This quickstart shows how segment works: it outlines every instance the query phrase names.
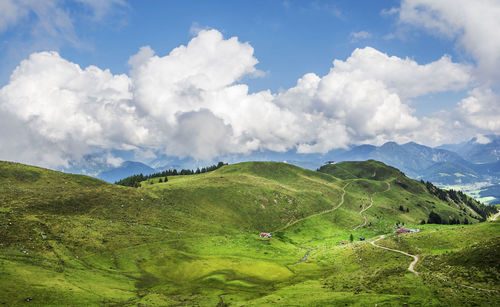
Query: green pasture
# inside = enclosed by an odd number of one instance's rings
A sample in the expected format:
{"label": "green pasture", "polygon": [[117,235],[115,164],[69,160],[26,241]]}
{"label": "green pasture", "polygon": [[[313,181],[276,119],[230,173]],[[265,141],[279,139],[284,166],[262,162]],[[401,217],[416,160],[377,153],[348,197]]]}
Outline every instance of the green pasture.
{"label": "green pasture", "polygon": [[[225,166],[215,171],[197,175],[169,177],[167,182],[151,179],[138,188],[121,187],[83,176],[66,174],[14,163],[0,162],[0,305],[69,306],[256,306],[277,305],[288,306],[365,305],[394,306],[440,306],[450,304],[486,305],[499,300],[499,247],[498,242],[500,231],[498,222],[477,223],[473,213],[456,204],[441,201],[426,190],[425,185],[407,178],[400,172],[375,161],[342,164],[338,175],[310,171],[283,163],[253,162]],[[390,234],[378,244],[418,255],[422,259],[414,269],[422,273],[418,276],[406,270],[412,258],[375,247],[368,242],[383,234]],[[445,218],[468,218],[472,225],[419,225],[433,210]],[[419,233],[393,235],[396,223],[421,229]],[[272,232],[273,239],[259,239],[259,232]],[[463,285],[485,289],[475,292]]]}

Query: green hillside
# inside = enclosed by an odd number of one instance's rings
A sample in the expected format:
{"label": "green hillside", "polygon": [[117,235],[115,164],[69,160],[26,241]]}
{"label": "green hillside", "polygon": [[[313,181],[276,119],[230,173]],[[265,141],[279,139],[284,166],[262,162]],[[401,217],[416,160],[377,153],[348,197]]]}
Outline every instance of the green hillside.
{"label": "green hillside", "polygon": [[[303,306],[387,304],[441,305],[449,302],[449,295],[453,292],[452,303],[466,300],[472,304],[485,304],[498,300],[498,263],[495,258],[484,258],[488,254],[498,255],[499,222],[477,223],[481,217],[465,204],[441,200],[422,183],[408,179],[398,171],[374,160],[354,165],[342,164],[343,170],[353,176],[310,171],[283,163],[251,162],[224,166],[212,172],[196,175],[169,177],[167,183],[155,178],[143,182],[139,188],[117,186],[84,176],[66,174],[14,163],[0,162],[0,304],[17,305],[77,305],[163,306],[167,305],[240,306],[275,304]],[[390,236],[376,243],[420,255],[423,260],[416,264],[418,276],[408,271],[409,257],[373,246],[368,242],[383,234],[393,233],[395,224],[422,228],[421,233]],[[447,220],[467,220],[474,225],[417,225],[428,217],[431,210]],[[459,278],[460,284],[447,285],[441,278]],[[259,232],[273,232],[273,239],[259,239]],[[463,285],[487,289],[476,293]],[[454,270],[437,269],[442,264]],[[348,243],[351,234],[356,242]],[[367,241],[358,241],[362,235]]]}
{"label": "green hillside", "polygon": [[387,180],[395,178],[404,177],[404,174],[397,169],[375,160],[369,160],[365,161],[350,161],[323,165],[318,171],[329,174],[342,179],[357,179],[361,178],[375,180]]}
{"label": "green hillside", "polygon": [[[375,181],[384,181],[390,184],[392,193],[383,193],[389,199],[388,203],[393,203],[397,201],[401,204],[407,203],[408,208],[414,207],[420,214],[410,214],[414,219],[408,221],[415,223],[418,216],[429,214],[429,210],[433,211],[441,215],[443,222],[449,224],[454,220],[463,223],[466,218],[468,220],[473,219],[485,220],[494,210],[492,207],[486,206],[463,194],[452,191],[441,190],[428,182],[418,181],[408,178],[400,171],[381,162],[372,160],[361,162],[355,161],[324,165],[318,171],[332,175],[339,178],[356,180],[367,179],[371,182]],[[429,198],[430,193],[438,198],[443,202],[437,202]],[[458,209],[462,212],[457,215],[455,210]],[[442,207],[444,203],[449,207]],[[422,217],[421,221],[426,219]]]}

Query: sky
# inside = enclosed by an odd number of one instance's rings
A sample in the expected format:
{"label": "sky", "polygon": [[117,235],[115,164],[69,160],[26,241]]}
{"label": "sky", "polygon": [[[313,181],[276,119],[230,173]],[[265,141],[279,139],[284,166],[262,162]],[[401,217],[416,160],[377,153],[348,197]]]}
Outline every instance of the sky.
{"label": "sky", "polygon": [[474,137],[485,142],[486,135],[500,134],[500,0],[302,1],[155,1],[97,0],[0,0],[0,159],[56,168],[64,167],[89,155],[100,155],[109,163],[119,165],[124,159],[120,152],[139,161],[148,161],[162,155],[206,161],[233,154],[249,155],[259,151],[322,153],[359,144],[380,145],[388,141],[403,143],[412,141],[430,146],[462,142]]}

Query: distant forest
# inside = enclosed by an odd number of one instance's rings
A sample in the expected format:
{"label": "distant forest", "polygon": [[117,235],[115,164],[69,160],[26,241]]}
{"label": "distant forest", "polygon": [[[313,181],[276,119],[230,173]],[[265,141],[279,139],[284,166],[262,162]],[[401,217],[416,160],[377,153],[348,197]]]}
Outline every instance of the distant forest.
{"label": "distant forest", "polygon": [[139,174],[131,176],[125,178],[115,182],[115,184],[119,185],[132,187],[136,187],[136,188],[140,186],[140,182],[150,179],[155,178],[165,178],[161,181],[167,182],[168,180],[167,176],[188,175],[198,174],[210,172],[215,170],[227,164],[228,163],[218,162],[219,164],[201,168],[197,168],[196,170],[184,169],[178,171],[175,169],[171,169],[147,175]]}

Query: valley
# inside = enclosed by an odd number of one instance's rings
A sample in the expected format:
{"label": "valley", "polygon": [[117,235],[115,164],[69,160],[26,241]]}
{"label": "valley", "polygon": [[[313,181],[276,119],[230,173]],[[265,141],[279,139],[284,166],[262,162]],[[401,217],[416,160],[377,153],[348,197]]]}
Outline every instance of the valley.
{"label": "valley", "polygon": [[[437,193],[421,182],[410,179],[398,170],[375,160],[361,162],[349,162],[327,165],[316,172],[283,163],[251,162],[227,165],[208,173],[168,177],[168,181],[153,178],[143,182],[139,188],[123,187],[80,175],[72,175],[14,163],[0,161],[0,304],[9,305],[86,306],[90,305],[125,306],[254,306],[273,305],[296,306],[355,305],[488,305],[500,299],[500,263],[497,258],[499,251],[500,223],[491,217],[483,223],[485,212],[492,212],[471,199],[454,198],[454,193],[438,198]],[[431,212],[439,215],[443,222],[459,221],[453,225],[420,223],[428,221]],[[418,233],[395,234],[396,226],[420,229]],[[258,238],[261,232],[271,232],[272,239]]]}

